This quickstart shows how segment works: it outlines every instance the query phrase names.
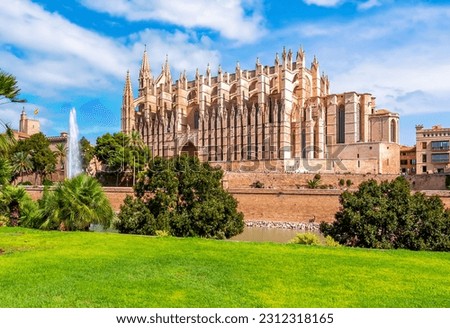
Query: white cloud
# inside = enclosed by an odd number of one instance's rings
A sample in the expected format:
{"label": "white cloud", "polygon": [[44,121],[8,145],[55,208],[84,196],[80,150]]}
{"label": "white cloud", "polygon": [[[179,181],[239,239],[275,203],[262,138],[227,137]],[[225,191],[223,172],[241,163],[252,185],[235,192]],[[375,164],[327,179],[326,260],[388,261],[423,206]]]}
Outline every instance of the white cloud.
{"label": "white cloud", "polygon": [[53,124],[46,117],[42,115],[41,109],[45,114],[46,110],[45,108],[39,108],[39,113],[37,116],[33,116],[33,111],[39,107],[35,104],[29,103],[5,103],[0,106],[0,121],[2,124],[0,124],[0,133],[4,131],[3,124],[8,124],[12,129],[18,130],[19,128],[20,114],[24,109],[29,118],[35,118],[40,121],[41,131],[44,131],[49,128]]}
{"label": "white cloud", "polygon": [[303,0],[304,3],[308,5],[312,5],[324,7],[336,7],[348,2],[355,3],[358,9],[361,10],[367,10],[381,5],[380,1],[378,0],[357,1],[353,0]]}
{"label": "white cloud", "polygon": [[165,22],[186,28],[207,28],[218,32],[223,36],[229,39],[238,41],[243,43],[252,42],[259,39],[265,32],[263,25],[263,18],[259,12],[258,7],[258,0],[249,1],[231,0],[226,1],[198,0],[194,1],[176,0],[157,0],[153,1],[141,0],[99,0],[95,1],[85,0],[79,0],[88,8],[115,16],[123,17],[130,21],[147,21],[151,20],[156,21]]}
{"label": "white cloud", "polygon": [[84,87],[89,88],[102,88],[110,86],[110,77],[116,78],[122,75],[130,61],[126,48],[117,42],[80,27],[68,21],[56,13],[48,13],[40,6],[29,1],[11,0],[7,6],[3,6],[0,12],[0,35],[3,45],[0,51],[0,59],[4,68],[17,76],[22,89],[39,94],[52,94],[52,90],[58,89]]}
{"label": "white cloud", "polygon": [[334,7],[339,5],[344,1],[340,0],[304,0],[304,4],[305,3],[308,5],[313,5],[327,7]]}
{"label": "white cloud", "polygon": [[[159,75],[161,71],[161,67],[165,61],[166,55],[168,55],[168,59],[173,76],[173,80],[178,79],[178,74],[185,70],[192,80],[197,67],[201,75],[206,69],[206,64],[209,63],[213,67],[218,66],[220,55],[218,51],[203,49],[202,44],[208,44],[209,40],[204,38],[197,40],[195,34],[191,35],[178,31],[170,33],[161,30],[147,29],[136,34],[133,37],[136,41],[133,51],[135,57],[141,59],[143,49],[142,44],[147,44],[147,51],[152,72],[155,77]],[[138,67],[135,67],[130,73],[136,77],[138,73]]]}
{"label": "white cloud", "polygon": [[[147,42],[149,52],[156,57],[156,63],[162,63],[167,53],[172,60],[176,69],[192,69],[194,65],[206,65],[204,63],[217,61],[218,53],[207,49],[211,46],[206,36],[198,38],[195,33],[188,34],[177,30],[173,33],[157,30],[148,30],[117,40],[103,36],[74,24],[58,14],[45,11],[41,6],[25,0],[11,0],[9,6],[4,6],[0,12],[0,39],[3,43],[0,47],[0,62],[4,70],[15,75],[23,92],[49,98],[54,97],[64,97],[62,91],[70,90],[72,94],[95,95],[106,90],[114,90],[116,82],[123,83],[127,69],[136,74],[143,51],[143,44]],[[153,67],[159,73],[159,67]],[[74,99],[63,99],[70,102]]]}
{"label": "white cloud", "polygon": [[361,10],[366,10],[370,9],[374,7],[381,6],[381,3],[377,0],[369,0],[367,1],[362,3],[358,3],[357,7]]}
{"label": "white cloud", "polygon": [[346,91],[369,92],[376,96],[378,106],[390,109],[404,115],[423,113],[448,112],[446,104],[450,103],[450,80],[447,76],[450,72],[450,34],[443,31],[450,31],[450,6],[419,6],[385,9],[373,15],[369,19],[365,16],[351,20],[347,23],[335,22],[329,20],[299,25],[273,35],[278,40],[290,40],[292,35],[297,35],[301,41],[309,58],[316,54],[325,73],[329,76],[331,92],[337,93]]}

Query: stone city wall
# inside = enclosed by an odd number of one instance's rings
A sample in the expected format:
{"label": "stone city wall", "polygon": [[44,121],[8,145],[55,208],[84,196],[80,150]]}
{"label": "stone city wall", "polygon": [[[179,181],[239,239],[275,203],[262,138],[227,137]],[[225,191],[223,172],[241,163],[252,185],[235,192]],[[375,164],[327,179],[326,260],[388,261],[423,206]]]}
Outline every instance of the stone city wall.
{"label": "stone city wall", "polygon": [[[334,215],[339,209],[339,196],[345,187],[337,187],[333,189],[306,189],[307,180],[314,179],[314,174],[264,174],[226,173],[224,183],[228,190],[238,201],[238,209],[244,213],[245,221],[256,221],[260,220],[282,222],[311,222],[318,223],[322,221],[330,222],[334,220]],[[393,176],[347,175],[321,174],[322,184],[338,186],[340,179],[351,180],[353,184],[350,189],[355,188],[359,183],[370,178],[374,178],[378,181],[396,178]],[[105,187],[105,192],[111,203],[114,210],[118,211],[126,195],[133,195],[132,188],[122,187]],[[424,191],[427,196],[436,195],[440,197],[446,207],[450,209],[450,191],[442,190],[428,190]],[[25,187],[34,200],[41,198],[43,187]],[[249,188],[256,180],[264,184],[264,188]],[[429,178],[428,184],[435,183],[434,178]]]}

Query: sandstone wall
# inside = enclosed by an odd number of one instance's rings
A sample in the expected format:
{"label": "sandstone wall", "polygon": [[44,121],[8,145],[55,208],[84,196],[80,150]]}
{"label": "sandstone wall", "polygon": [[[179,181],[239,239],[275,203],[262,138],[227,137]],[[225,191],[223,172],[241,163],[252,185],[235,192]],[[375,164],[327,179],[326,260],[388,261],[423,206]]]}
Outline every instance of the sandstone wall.
{"label": "sandstone wall", "polygon": [[[264,184],[264,188],[275,189],[303,189],[307,187],[308,181],[314,179],[315,174],[309,173],[244,173],[226,172],[224,176],[224,187],[230,189],[245,188],[249,188],[254,182],[259,181]],[[399,175],[383,175],[361,174],[335,174],[321,173],[321,184],[324,185],[330,186],[336,189],[342,188],[339,183],[342,178],[345,182],[349,179],[352,183],[351,187],[356,188],[360,183],[369,179],[374,179],[379,182],[394,179]]]}
{"label": "sandstone wall", "polygon": [[336,190],[282,190],[244,189],[230,189],[231,194],[238,200],[238,209],[244,213],[245,220],[255,221],[256,220],[298,222],[314,222],[318,223],[322,221],[330,222],[334,220],[334,215],[339,208],[339,196],[342,191]]}
{"label": "sandstone wall", "polygon": [[[254,221],[260,220],[294,222],[314,222],[318,223],[322,221],[330,222],[334,220],[334,214],[340,209],[339,196],[342,191],[341,189],[298,189],[294,184],[314,178],[314,175],[290,175],[286,174],[275,177],[274,174],[266,175],[262,174],[257,176],[260,181],[271,187],[261,189],[248,187],[256,178],[253,173],[251,176],[239,173],[239,178],[233,177],[228,181],[232,185],[240,187],[229,187],[229,191],[238,201],[238,209],[244,213],[245,220]],[[132,188],[120,187],[105,187],[105,193],[110,200],[114,210],[118,211],[126,195],[133,195]],[[440,197],[446,207],[450,209],[450,191],[427,190],[423,192],[428,196],[435,195]],[[42,195],[43,187],[27,187],[26,189],[33,199],[39,199]],[[329,183],[338,181],[339,177],[326,177],[322,175],[323,182]],[[361,178],[351,177],[356,185],[363,181],[362,175]],[[285,182],[288,187],[282,189],[281,185]],[[386,177],[375,176],[384,181]],[[346,174],[342,178],[350,178]]]}

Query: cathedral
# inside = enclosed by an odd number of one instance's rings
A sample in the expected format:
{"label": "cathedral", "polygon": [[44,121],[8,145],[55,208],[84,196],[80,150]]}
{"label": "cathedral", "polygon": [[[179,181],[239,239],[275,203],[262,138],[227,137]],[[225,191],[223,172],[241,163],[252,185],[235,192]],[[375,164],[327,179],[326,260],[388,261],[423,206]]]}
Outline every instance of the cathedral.
{"label": "cathedral", "polygon": [[137,98],[133,94],[130,73],[127,73],[123,96],[121,123],[122,132],[129,134],[136,130],[151,150],[152,156],[169,157],[185,154],[194,156],[230,171],[354,173],[369,174],[399,174],[399,115],[384,109],[377,109],[374,96],[368,93],[347,92],[338,94],[331,93],[328,77],[320,73],[318,60],[314,57],[310,66],[306,67],[305,54],[301,48],[294,56],[292,51],[283,49],[281,56],[276,54],[273,66],[263,65],[257,58],[254,69],[242,69],[238,62],[234,72],[224,72],[219,65],[217,74],[213,75],[208,64],[203,76],[197,69],[194,80],[188,81],[186,73],[182,72],[177,80],[173,79],[167,57],[159,75],[153,75],[145,49],[139,74]]}

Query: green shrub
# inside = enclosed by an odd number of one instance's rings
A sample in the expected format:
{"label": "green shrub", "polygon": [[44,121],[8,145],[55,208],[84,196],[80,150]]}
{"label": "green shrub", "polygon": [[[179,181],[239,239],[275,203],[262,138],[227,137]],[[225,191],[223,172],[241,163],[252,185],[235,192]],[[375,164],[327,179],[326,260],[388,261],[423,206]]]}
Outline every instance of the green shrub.
{"label": "green shrub", "polygon": [[164,230],[156,230],[155,233],[156,236],[161,237],[166,237],[170,236],[170,233],[168,231]]}
{"label": "green shrub", "polygon": [[264,188],[264,184],[260,181],[258,180],[254,182],[251,185],[252,188]]}
{"label": "green shrub", "polygon": [[5,216],[0,214],[0,227],[9,225],[9,218]]}
{"label": "green shrub", "polygon": [[329,247],[340,247],[343,246],[336,241],[330,236],[326,236],[325,239],[325,245]]}
{"label": "green shrub", "polygon": [[64,230],[82,230],[87,231],[91,224],[101,224],[105,230],[110,227],[110,223],[114,216],[109,200],[106,196],[99,182],[94,178],[81,174],[71,179],[67,179],[59,184],[53,189],[46,188],[42,198],[39,203],[42,215],[42,222],[39,228],[51,230],[57,229]]}
{"label": "green shrub", "polygon": [[345,179],[342,179],[342,177],[339,181],[339,186],[343,187],[345,184]]}
{"label": "green shrub", "polygon": [[300,233],[295,236],[290,242],[291,243],[305,245],[321,245],[320,239],[319,238],[316,234],[307,232],[308,233]]}
{"label": "green shrub", "polygon": [[29,181],[22,181],[24,182],[19,182],[18,185],[29,186],[30,186],[33,184]]}
{"label": "green shrub", "polygon": [[450,251],[450,212],[445,209],[443,203],[437,196],[427,197],[421,193],[411,194],[410,185],[404,177],[399,177],[390,182],[386,181],[378,184],[374,179],[361,183],[357,191],[353,192],[346,191],[340,195],[341,209],[336,213],[334,223],[321,222],[320,231],[326,236],[331,236],[342,245],[371,248],[404,248],[414,250]]}
{"label": "green shrub", "polygon": [[144,235],[154,235],[157,228],[157,224],[154,217],[146,205],[141,199],[132,197],[127,195],[123,203],[120,208],[120,211],[114,225],[117,230],[121,233],[137,234]]}
{"label": "green shrub", "polygon": [[150,164],[148,168],[140,177],[135,187],[135,200],[128,199],[121,209],[117,225],[120,232],[155,235],[157,230],[169,231],[170,235],[182,237],[194,236],[219,239],[229,238],[242,232],[244,228],[243,214],[237,211],[237,201],[222,186],[223,171],[219,168],[212,168],[209,163],[202,163],[195,157],[184,156],[170,159],[155,158]]}
{"label": "green shrub", "polygon": [[450,189],[450,175],[446,175],[445,180],[445,184],[447,189]]}
{"label": "green shrub", "polygon": [[9,219],[8,220],[7,225],[17,226],[18,225],[28,227],[34,227],[37,221],[39,223],[40,214],[37,203],[31,199],[31,198],[24,188],[10,185],[5,185],[0,191],[0,215]]}
{"label": "green shrub", "polygon": [[349,187],[354,183],[349,179],[347,179],[346,182],[346,186]]}
{"label": "green shrub", "polygon": [[44,179],[42,183],[43,186],[52,186],[54,184],[53,181],[52,181],[48,179]]}

